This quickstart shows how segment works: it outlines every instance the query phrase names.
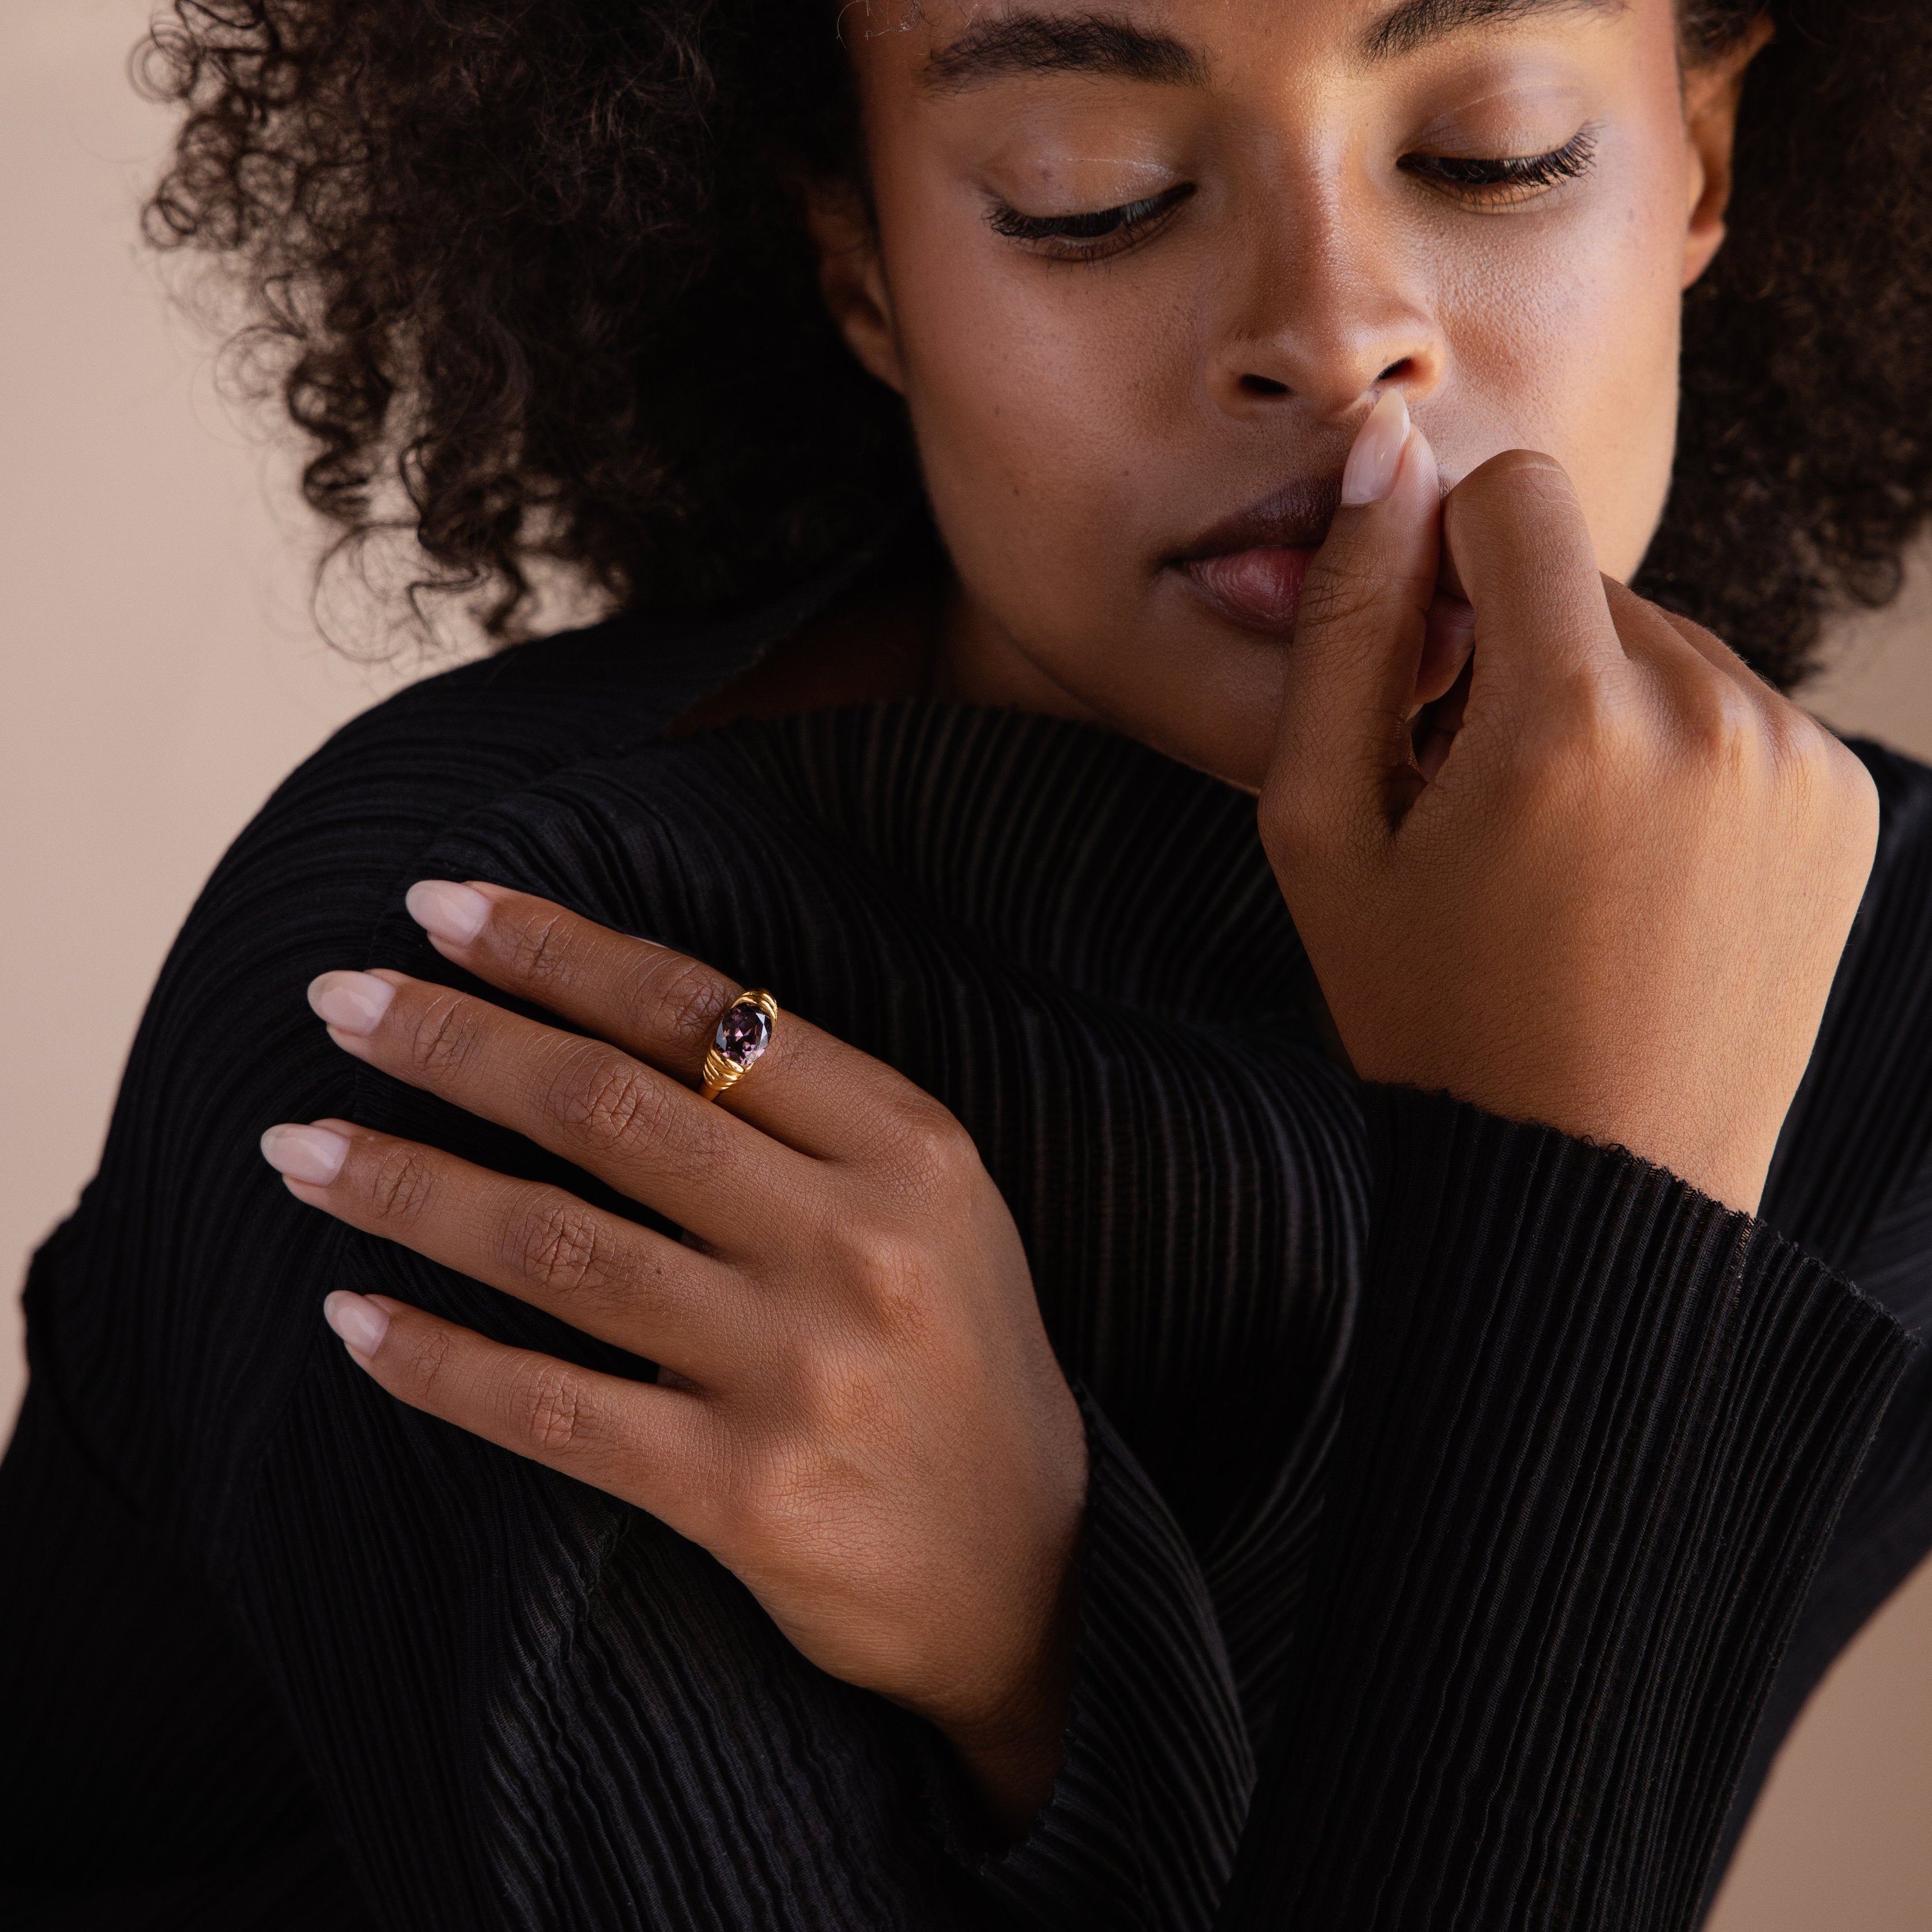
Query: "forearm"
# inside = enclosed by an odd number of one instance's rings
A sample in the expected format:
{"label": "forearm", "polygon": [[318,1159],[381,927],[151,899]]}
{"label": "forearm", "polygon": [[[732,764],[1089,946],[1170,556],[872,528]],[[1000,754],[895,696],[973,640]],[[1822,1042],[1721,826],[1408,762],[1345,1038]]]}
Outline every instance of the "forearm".
{"label": "forearm", "polygon": [[1673,1928],[1690,1922],[1742,1756],[1800,1600],[1908,1351],[1898,1326],[1838,1277],[1758,1226],[1631,1158],[1410,1092],[1374,1094],[1381,1198],[1345,1420],[1336,1450],[1317,1616],[1248,1824],[1226,1926],[1445,1932],[1452,1928]]}

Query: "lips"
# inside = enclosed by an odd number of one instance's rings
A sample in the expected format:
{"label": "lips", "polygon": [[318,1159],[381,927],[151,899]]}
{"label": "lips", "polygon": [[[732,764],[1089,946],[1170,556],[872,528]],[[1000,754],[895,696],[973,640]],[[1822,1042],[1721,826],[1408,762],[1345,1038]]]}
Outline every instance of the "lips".
{"label": "lips", "polygon": [[1326,535],[1340,500],[1340,479],[1330,478],[1300,478],[1205,532],[1168,561],[1220,614],[1246,627],[1281,634],[1292,631],[1310,560]]}
{"label": "lips", "polygon": [[1188,561],[1184,569],[1210,602],[1234,620],[1250,627],[1282,633],[1292,631],[1304,584],[1314,551],[1312,547],[1256,546],[1240,551]]}

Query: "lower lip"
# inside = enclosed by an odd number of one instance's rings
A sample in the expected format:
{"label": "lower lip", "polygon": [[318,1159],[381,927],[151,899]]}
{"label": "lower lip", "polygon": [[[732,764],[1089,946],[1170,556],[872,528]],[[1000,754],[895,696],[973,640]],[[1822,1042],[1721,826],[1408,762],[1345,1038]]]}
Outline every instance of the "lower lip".
{"label": "lower lip", "polygon": [[1313,549],[1308,548],[1263,547],[1191,561],[1183,566],[1185,573],[1223,614],[1246,626],[1280,634],[1292,632]]}

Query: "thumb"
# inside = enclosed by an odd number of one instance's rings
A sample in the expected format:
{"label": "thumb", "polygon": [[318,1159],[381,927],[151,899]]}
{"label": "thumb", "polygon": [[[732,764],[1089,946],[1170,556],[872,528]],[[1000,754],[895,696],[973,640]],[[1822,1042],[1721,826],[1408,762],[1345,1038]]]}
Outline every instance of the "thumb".
{"label": "thumb", "polygon": [[1420,784],[1408,725],[1439,566],[1440,495],[1436,458],[1426,440],[1412,425],[1401,392],[1385,391],[1358,433],[1343,476],[1341,507],[1307,572],[1288,657],[1274,758],[1263,792],[1263,824],[1285,858],[1304,833],[1330,844],[1341,824],[1355,838],[1384,838]]}

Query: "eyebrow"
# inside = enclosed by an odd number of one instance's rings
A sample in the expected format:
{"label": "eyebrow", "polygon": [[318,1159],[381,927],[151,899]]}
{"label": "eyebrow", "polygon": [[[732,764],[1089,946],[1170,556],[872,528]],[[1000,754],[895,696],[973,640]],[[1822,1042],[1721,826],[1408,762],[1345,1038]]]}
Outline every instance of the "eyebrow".
{"label": "eyebrow", "polygon": [[1104,14],[1057,15],[1020,11],[977,23],[927,58],[921,76],[922,84],[937,91],[961,92],[983,82],[1015,74],[1064,74],[1176,86],[1201,86],[1208,77],[1208,64],[1201,52],[1174,38]]}
{"label": "eyebrow", "polygon": [[1364,52],[1371,62],[1404,56],[1429,43],[1474,26],[1506,22],[1535,15],[1561,11],[1580,11],[1608,14],[1622,12],[1626,0],[1405,0],[1373,27],[1364,38]]}
{"label": "eyebrow", "polygon": [[[1202,86],[1210,76],[1208,61],[1201,52],[1172,35],[1141,28],[1117,16],[1095,13],[1068,16],[1022,10],[979,22],[928,57],[921,72],[921,85],[937,92],[958,92],[1009,76],[1064,74],[1174,86]],[[1626,0],[1405,0],[1370,29],[1361,46],[1370,62],[1393,58],[1467,28],[1561,10],[1620,13]]]}

